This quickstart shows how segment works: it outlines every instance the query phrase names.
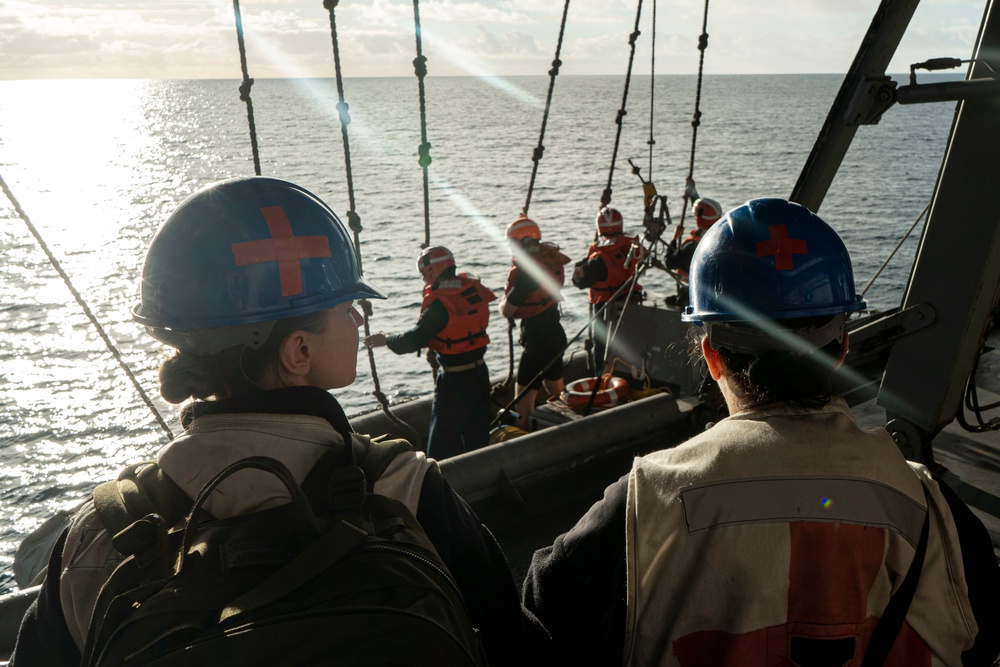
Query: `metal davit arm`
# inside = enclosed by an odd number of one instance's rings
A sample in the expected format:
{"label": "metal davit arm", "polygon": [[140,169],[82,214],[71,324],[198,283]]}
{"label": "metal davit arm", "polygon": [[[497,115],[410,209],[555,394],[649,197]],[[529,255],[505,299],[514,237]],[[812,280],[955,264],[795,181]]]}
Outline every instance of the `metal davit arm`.
{"label": "metal davit arm", "polygon": [[882,0],[852,65],[846,76],[789,199],[817,213],[860,124],[876,124],[882,112],[892,104],[894,84],[884,74],[920,0]]}
{"label": "metal davit arm", "polygon": [[[955,418],[1000,286],[1000,193],[995,186],[1000,167],[1000,134],[997,130],[1000,113],[1000,98],[980,96],[960,101],[932,201],[930,212],[903,301],[903,309],[922,303],[935,311],[934,323],[898,340],[890,352],[877,402],[887,411],[887,428],[910,458],[930,463],[934,460],[930,439]],[[989,1],[973,58],[986,58],[1000,50],[1000,12],[995,1]],[[991,73],[980,63],[973,64],[967,79],[987,76]]]}

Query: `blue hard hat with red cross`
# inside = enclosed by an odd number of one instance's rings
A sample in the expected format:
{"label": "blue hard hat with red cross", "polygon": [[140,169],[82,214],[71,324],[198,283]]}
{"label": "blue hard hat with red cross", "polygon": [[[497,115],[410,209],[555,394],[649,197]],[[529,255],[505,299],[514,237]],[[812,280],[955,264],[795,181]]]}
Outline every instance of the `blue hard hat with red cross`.
{"label": "blue hard hat with red cross", "polygon": [[850,257],[842,240],[827,223],[803,206],[780,198],[762,198],[752,200],[730,211],[706,232],[695,250],[690,269],[690,304],[682,315],[684,321],[697,323],[795,319],[856,312],[865,308],[865,302],[856,294]]}
{"label": "blue hard hat with red cross", "polygon": [[133,308],[134,320],[152,329],[195,330],[269,322],[323,310],[353,299],[384,298],[386,294],[363,278],[349,231],[329,206],[304,188],[283,180],[264,177],[247,177],[218,182],[198,191],[183,202],[157,232],[150,244],[143,268],[140,303]]}

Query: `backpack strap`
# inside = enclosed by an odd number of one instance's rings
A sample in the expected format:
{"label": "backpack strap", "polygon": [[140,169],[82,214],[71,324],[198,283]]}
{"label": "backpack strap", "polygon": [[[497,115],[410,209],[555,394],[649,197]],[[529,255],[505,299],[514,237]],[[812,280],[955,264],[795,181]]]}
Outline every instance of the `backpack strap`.
{"label": "backpack strap", "polygon": [[156,463],[147,461],[126,467],[120,474],[117,480],[98,485],[94,492],[95,507],[117,551],[125,556],[136,555],[140,562],[154,559],[157,553],[145,553],[152,547],[165,546],[166,531],[188,514],[193,502],[170,478],[166,476]]}
{"label": "backpack strap", "polygon": [[375,438],[359,434],[351,433],[355,464],[361,468],[365,475],[368,492],[373,492],[375,482],[381,477],[394,459],[401,453],[413,450],[412,445],[406,439],[387,439],[387,435],[382,435]]}
{"label": "backpack strap", "polygon": [[373,492],[375,483],[398,455],[406,451],[412,451],[412,446],[404,439],[385,439],[384,435],[373,439],[368,436],[351,433],[351,449],[332,448],[321,457],[306,476],[301,486],[312,505],[336,512],[360,508],[364,503],[365,494]]}
{"label": "backpack strap", "polygon": [[919,580],[925,558],[929,531],[930,505],[928,500],[928,508],[913,560],[902,582],[897,590],[890,598],[874,629],[862,662],[862,667],[881,667],[891,651],[907,614]]}

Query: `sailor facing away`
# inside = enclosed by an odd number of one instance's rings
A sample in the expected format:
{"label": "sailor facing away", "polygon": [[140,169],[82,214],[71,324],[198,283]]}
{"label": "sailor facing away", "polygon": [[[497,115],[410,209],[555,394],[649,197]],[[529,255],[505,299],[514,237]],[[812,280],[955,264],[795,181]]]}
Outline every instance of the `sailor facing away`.
{"label": "sailor facing away", "polygon": [[[640,284],[626,285],[634,276],[639,262],[641,250],[638,237],[626,235],[623,230],[623,216],[616,208],[604,207],[598,213],[595,221],[598,238],[589,247],[587,257],[575,264],[572,279],[573,285],[580,289],[588,289],[588,299],[592,307],[603,307],[600,318],[595,324],[594,351],[594,372],[599,375],[603,366],[609,330],[621,311],[621,305],[629,298],[641,303],[643,293]],[[608,304],[613,298],[615,303]]]}
{"label": "sailor facing away", "polygon": [[886,666],[991,665],[1000,650],[1000,571],[985,527],[959,499],[924,466],[906,461],[885,429],[859,429],[845,401],[831,394],[832,375],[848,351],[847,315],[865,307],[855,290],[850,259],[840,238],[825,222],[802,206],[780,199],[755,199],[731,211],[703,236],[690,271],[692,301],[682,317],[700,326],[701,351],[728,404],[731,415],[684,444],[635,459],[631,472],[605,490],[604,497],[550,547],[536,551],[523,587],[522,602],[539,631],[532,645],[556,664],[800,666],[882,664],[875,654],[884,651]]}
{"label": "sailor facing away", "polygon": [[549,395],[559,395],[564,388],[562,356],[567,344],[567,338],[560,320],[561,289],[565,282],[564,266],[571,260],[554,244],[541,241],[541,230],[536,222],[522,214],[507,226],[505,234],[514,254],[505,287],[505,292],[498,305],[498,311],[504,318],[520,320],[522,353],[519,362],[516,379],[516,395],[521,396],[514,409],[518,413],[517,426],[525,430],[539,392],[543,384]]}
{"label": "sailor facing away", "polygon": [[[152,239],[144,266],[140,301],[132,313],[152,335],[177,351],[159,368],[160,394],[172,404],[194,398],[182,411],[183,433],[159,451],[155,460],[161,472],[192,499],[218,471],[248,456],[266,456],[280,461],[300,484],[325,453],[350,447],[358,439],[337,400],[327,390],[349,386],[355,379],[361,317],[353,301],[386,296],[362,277],[347,228],[324,202],[297,185],[272,178],[252,177],[218,182],[195,193],[178,207]],[[500,547],[462,499],[447,485],[435,461],[409,448],[393,457],[374,485],[374,494],[400,501],[413,514],[461,589],[473,623],[481,630],[487,656],[494,664],[517,664],[520,615],[516,589]],[[52,557],[39,596],[23,619],[11,664],[20,667],[78,664],[99,589],[121,560],[92,500],[79,510]],[[289,503],[290,493],[278,478],[250,469],[224,480],[203,507],[216,520],[236,517]]]}
{"label": "sailor facing away", "polygon": [[439,245],[425,248],[417,260],[417,266],[425,285],[421,312],[415,327],[401,334],[389,335],[380,332],[367,337],[364,342],[371,347],[386,346],[396,354],[414,353],[425,347],[434,351],[438,365],[426,454],[439,460],[485,446],[488,442],[491,418],[489,373],[484,357],[490,340],[487,334],[491,303],[497,296],[482,284],[476,276],[466,273],[457,274],[454,255],[446,248]]}

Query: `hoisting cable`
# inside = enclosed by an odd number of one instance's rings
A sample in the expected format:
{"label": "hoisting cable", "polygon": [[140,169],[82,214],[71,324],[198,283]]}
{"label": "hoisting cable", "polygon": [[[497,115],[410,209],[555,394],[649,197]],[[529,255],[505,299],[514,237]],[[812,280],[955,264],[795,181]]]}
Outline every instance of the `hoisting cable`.
{"label": "hoisting cable", "polygon": [[[656,86],[656,0],[653,0],[652,24],[650,28],[649,87],[649,139],[645,142],[649,147],[649,182],[652,186],[653,176],[653,146],[657,144],[653,136],[654,102]],[[635,289],[636,280],[629,280],[629,289],[614,325],[607,333],[607,349],[609,349],[617,334]],[[641,245],[637,248],[631,251],[626,263],[644,261]],[[584,415],[590,414],[590,410],[593,405],[599,383],[595,383],[594,388],[587,405]],[[597,368],[595,356],[594,374],[600,377],[602,369]],[[639,172],[629,159],[633,172],[639,176]],[[647,194],[644,181],[644,205]],[[650,210],[655,206],[655,201],[650,204]],[[608,304],[614,303],[615,299],[609,299]],[[665,210],[666,201],[662,203]],[[654,185],[653,190],[654,195],[656,190]],[[655,244],[655,238],[650,245]],[[635,273],[639,272],[638,266]],[[637,253],[634,257],[631,253]]]}
{"label": "hoisting cable", "polygon": [[654,133],[654,117],[655,71],[656,17],[657,5],[656,0],[652,0],[651,49],[650,94],[649,129],[649,139],[647,140],[648,150],[648,170],[650,183],[653,179],[653,148],[655,144]]}
{"label": "hoisting cable", "polygon": [[562,62],[560,56],[566,25],[570,0],[565,1],[555,53],[551,68],[548,73],[550,78],[545,107],[542,120],[538,143],[532,154],[533,165],[525,202],[521,212],[527,217],[539,164],[544,152],[544,138],[553,95],[554,87]]}
{"label": "hoisting cable", "polygon": [[899,242],[866,285],[862,291],[860,296],[864,297],[865,294],[889,263],[905,241],[906,241],[915,228],[927,213],[929,209],[930,203],[928,203],[919,214],[909,229],[902,237]]}
{"label": "hoisting cable", "polygon": [[79,292],[72,283],[72,281],[46,243],[38,230],[11,191],[2,176],[0,176],[0,187],[13,206],[16,213],[25,224],[32,235],[81,308],[104,342],[106,346],[130,380],[140,396],[170,440],[174,438],[168,425],[141,385],[132,371],[123,358],[120,352]]}
{"label": "hoisting cable", "polygon": [[[700,110],[700,102],[702,90],[705,54],[708,44],[707,24],[709,5],[709,0],[705,0],[703,15],[702,31],[699,37],[698,48],[700,52],[695,101],[695,107],[691,122],[692,130],[692,135],[687,182],[693,182],[698,127],[700,126],[702,114]],[[684,219],[689,206],[689,194],[687,188],[685,190],[679,225],[683,227]]]}
{"label": "hoisting cable", "polygon": [[240,98],[246,105],[255,175],[259,176],[262,174],[261,169],[253,106],[250,93],[254,80],[249,78],[241,13],[239,4],[239,0],[233,0],[233,4],[243,80],[239,88]]}
{"label": "hoisting cable", "polygon": [[[335,13],[339,0],[323,0],[323,6],[329,11],[331,35],[338,97],[337,108],[340,120],[349,200],[348,223],[353,233],[355,252],[358,264],[359,272],[363,274],[362,256],[360,244],[360,234],[363,229],[360,216],[356,211],[348,128],[350,121],[349,106],[345,101],[343,85],[343,78],[339,50],[339,44]],[[372,393],[376,398],[386,416],[399,427],[409,432],[412,443],[416,447],[423,439],[415,429],[392,413],[389,407],[389,400],[381,389],[377,371],[373,349],[366,346],[374,388]],[[371,336],[370,318],[372,314],[371,302],[363,298],[360,302],[364,316],[364,327],[365,337]]]}
{"label": "hoisting cable", "polygon": [[419,0],[413,0],[416,49],[416,56],[413,62],[418,82],[418,89],[421,132],[421,143],[418,148],[419,160],[423,175],[424,216],[425,238],[423,248],[429,247],[430,243],[429,185],[428,168],[432,161],[430,153],[431,144],[427,141],[426,106],[424,80],[427,74],[427,59],[422,52],[422,34],[419,10]]}
{"label": "hoisting cable", "polygon": [[[532,158],[533,165],[522,213],[527,217],[530,205],[539,164],[544,152],[544,137],[550,112],[555,82],[562,64],[560,56],[566,26],[570,0],[565,0],[564,7],[552,66],[548,73],[550,79],[539,137],[538,144],[533,151]],[[507,322],[508,356],[508,375],[503,381],[494,385],[491,391],[492,396],[496,396],[510,387],[514,380],[514,345],[513,340],[514,320],[508,317]]]}
{"label": "hoisting cable", "polygon": [[612,198],[612,186],[614,171],[623,125],[623,119],[627,112],[626,107],[632,70],[636,48],[636,42],[640,34],[639,25],[641,18],[642,0],[638,0],[634,29],[629,37],[630,53],[626,75],[621,107],[617,113],[616,122],[617,128],[607,185],[601,196],[601,208],[608,206]]}

